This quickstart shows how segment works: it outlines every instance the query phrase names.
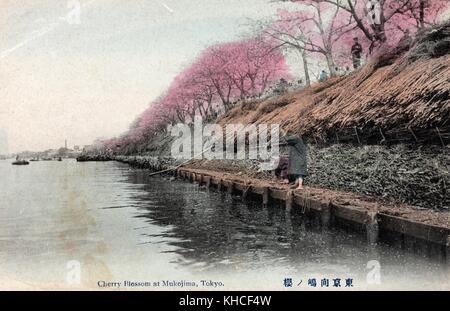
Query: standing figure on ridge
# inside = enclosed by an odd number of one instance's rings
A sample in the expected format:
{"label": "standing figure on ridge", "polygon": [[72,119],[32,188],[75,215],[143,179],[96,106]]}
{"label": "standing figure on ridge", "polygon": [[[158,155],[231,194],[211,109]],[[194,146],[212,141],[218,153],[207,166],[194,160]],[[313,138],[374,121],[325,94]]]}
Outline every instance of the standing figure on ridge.
{"label": "standing figure on ridge", "polygon": [[327,80],[328,76],[327,72],[324,70],[322,70],[319,75],[319,82],[323,82]]}
{"label": "standing figure on ridge", "polygon": [[353,62],[353,66],[355,70],[358,69],[361,65],[361,58],[363,50],[361,45],[357,37],[356,37],[353,39],[354,43],[351,49],[352,58]]}

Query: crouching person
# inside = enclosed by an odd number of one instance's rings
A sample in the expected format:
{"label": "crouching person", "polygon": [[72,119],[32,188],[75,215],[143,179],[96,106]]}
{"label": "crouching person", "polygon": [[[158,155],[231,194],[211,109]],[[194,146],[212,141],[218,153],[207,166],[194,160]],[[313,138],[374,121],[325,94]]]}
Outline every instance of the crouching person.
{"label": "crouching person", "polygon": [[289,146],[289,154],[288,175],[289,181],[292,185],[291,189],[299,190],[303,189],[303,183],[304,179],[307,175],[307,155],[308,151],[306,146],[301,137],[289,131],[288,131],[283,138],[282,144]]}
{"label": "crouching person", "polygon": [[288,183],[288,172],[289,160],[288,156],[280,156],[280,157],[277,168],[273,171],[275,177],[282,180],[282,183]]}

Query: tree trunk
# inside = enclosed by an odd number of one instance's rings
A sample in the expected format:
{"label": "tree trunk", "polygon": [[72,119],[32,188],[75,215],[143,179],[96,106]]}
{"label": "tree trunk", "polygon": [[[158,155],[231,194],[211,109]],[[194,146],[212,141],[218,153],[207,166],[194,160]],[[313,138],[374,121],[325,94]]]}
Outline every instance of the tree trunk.
{"label": "tree trunk", "polygon": [[330,75],[331,77],[335,77],[336,75],[336,71],[334,67],[335,67],[333,59],[330,52],[329,54],[328,51],[325,55],[326,60],[328,68],[329,68]]}
{"label": "tree trunk", "polygon": [[301,50],[303,51],[300,51],[303,63],[304,72],[305,78],[305,84],[308,88],[311,84],[311,82],[310,78],[308,65],[307,60],[307,56],[305,50]]}
{"label": "tree trunk", "polygon": [[424,28],[425,24],[425,1],[427,0],[420,0],[419,11],[419,26],[421,29]]}

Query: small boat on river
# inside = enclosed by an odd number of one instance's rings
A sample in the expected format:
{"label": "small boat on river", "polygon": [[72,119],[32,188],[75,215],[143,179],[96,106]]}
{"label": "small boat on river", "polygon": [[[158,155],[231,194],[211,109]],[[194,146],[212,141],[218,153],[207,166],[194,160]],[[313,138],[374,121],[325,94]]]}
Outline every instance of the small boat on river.
{"label": "small boat on river", "polygon": [[15,161],[11,163],[13,164],[11,165],[29,165],[29,162],[25,160],[21,160],[20,161],[19,156],[17,156]]}
{"label": "small boat on river", "polygon": [[11,164],[14,165],[29,165],[30,163],[28,161],[24,160],[18,160],[20,161],[15,161]]}

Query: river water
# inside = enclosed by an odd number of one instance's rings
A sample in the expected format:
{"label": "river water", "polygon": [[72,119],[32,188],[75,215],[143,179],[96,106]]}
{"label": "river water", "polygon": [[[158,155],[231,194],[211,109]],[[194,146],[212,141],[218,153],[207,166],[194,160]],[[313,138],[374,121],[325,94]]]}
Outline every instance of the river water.
{"label": "river water", "polygon": [[[275,206],[264,208],[257,202],[244,203],[241,199],[201,188],[197,185],[160,177],[148,177],[148,172],[134,169],[119,163],[78,163],[72,160],[60,162],[33,162],[27,167],[12,166],[9,161],[0,161],[0,289],[68,289],[72,288],[111,289],[120,288],[153,290],[193,289],[198,290],[210,289],[339,290],[362,289],[450,289],[449,269],[442,262],[415,255],[384,245],[369,248],[362,235],[338,229],[325,231],[310,225],[298,214],[287,216],[283,210]],[[334,287],[336,279],[340,279],[341,287]]]}

